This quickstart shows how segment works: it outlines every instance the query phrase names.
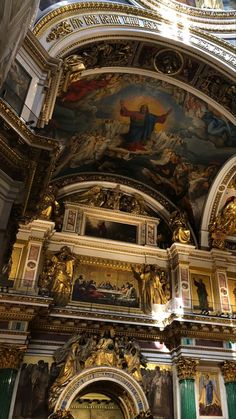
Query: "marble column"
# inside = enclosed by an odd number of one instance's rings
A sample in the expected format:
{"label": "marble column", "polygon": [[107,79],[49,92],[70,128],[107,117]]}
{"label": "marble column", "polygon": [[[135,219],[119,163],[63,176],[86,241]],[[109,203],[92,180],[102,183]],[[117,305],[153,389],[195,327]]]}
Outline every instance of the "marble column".
{"label": "marble column", "polygon": [[195,383],[196,369],[198,361],[190,358],[186,358],[180,357],[176,363],[177,373],[179,380],[180,397],[181,413],[181,419],[191,418],[192,419],[196,419],[196,413],[195,390]]}
{"label": "marble column", "polygon": [[25,348],[6,345],[1,345],[0,348],[0,397],[1,415],[1,419],[8,419],[11,402],[15,381],[18,369],[20,366],[23,356],[23,350]]}
{"label": "marble column", "polygon": [[236,417],[236,362],[234,361],[226,361],[221,364],[221,370],[224,380],[226,389],[227,399],[228,411],[228,415],[229,419],[235,419]]}

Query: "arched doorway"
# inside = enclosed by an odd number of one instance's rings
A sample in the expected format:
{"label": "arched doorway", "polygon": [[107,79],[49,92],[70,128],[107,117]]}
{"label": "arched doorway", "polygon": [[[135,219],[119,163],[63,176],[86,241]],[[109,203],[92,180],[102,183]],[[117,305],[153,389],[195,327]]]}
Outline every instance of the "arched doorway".
{"label": "arched doorway", "polygon": [[137,416],[140,412],[149,410],[149,408],[147,400],[142,388],[132,376],[125,372],[116,368],[110,367],[93,367],[95,368],[90,368],[76,375],[70,383],[65,388],[61,394],[55,406],[54,412],[61,409],[66,410],[76,411],[78,406],[77,403],[82,402],[89,398],[95,400],[99,399],[111,403],[114,412],[116,412],[117,419],[132,419]]}

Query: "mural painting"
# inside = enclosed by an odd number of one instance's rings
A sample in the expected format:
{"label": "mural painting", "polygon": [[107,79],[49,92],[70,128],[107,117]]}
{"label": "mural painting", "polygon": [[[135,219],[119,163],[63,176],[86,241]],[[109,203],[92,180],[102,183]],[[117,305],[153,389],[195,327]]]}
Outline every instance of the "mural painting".
{"label": "mural painting", "polygon": [[230,301],[231,307],[233,312],[236,313],[236,280],[234,279],[228,279],[228,283],[229,291]]}
{"label": "mural painting", "polygon": [[158,366],[151,366],[150,368],[142,369],[143,382],[144,390],[146,394],[149,404],[151,412],[153,415],[154,419],[162,418],[163,419],[173,419],[173,389],[172,372],[170,368],[162,365]]}
{"label": "mural painting", "polygon": [[47,400],[50,386],[54,381],[60,371],[54,362],[49,367],[49,364],[43,360],[39,360],[38,363],[30,364],[25,363],[22,365],[18,387],[15,404],[13,415],[13,419],[31,418],[44,419],[48,418],[48,411]]}
{"label": "mural painting", "polygon": [[122,241],[130,243],[137,243],[137,226],[133,225],[104,220],[105,219],[98,219],[94,217],[88,216],[86,218],[84,234],[89,236],[109,239],[114,240]]}
{"label": "mural painting", "polygon": [[187,211],[191,224],[194,218],[199,222],[206,194],[221,164],[236,151],[236,130],[228,121],[208,105],[182,89],[159,80],[133,74],[108,74],[92,76],[73,82],[57,101],[52,119],[47,128],[49,134],[60,141],[62,150],[58,160],[55,177],[82,172],[110,173],[128,177],[147,184],[164,194],[180,208]]}
{"label": "mural painting", "polygon": [[5,82],[3,86],[1,95],[4,99],[16,112],[19,116],[21,114],[25,101],[29,88],[31,81],[31,77],[16,59],[12,65],[10,69],[7,77]]}
{"label": "mural painting", "polygon": [[220,395],[219,378],[217,372],[207,371],[202,371],[197,373],[197,381],[199,400],[199,416],[210,417],[215,416],[219,417],[223,416],[222,411]]}
{"label": "mural painting", "polygon": [[204,313],[208,314],[209,310],[213,310],[213,300],[210,276],[206,275],[198,274],[199,273],[193,274],[192,272],[191,276],[192,294],[192,305],[194,309],[200,309],[204,315]]}
{"label": "mural painting", "polygon": [[74,301],[83,301],[92,303],[96,303],[113,305],[131,307],[139,307],[139,302],[138,283],[134,278],[132,272],[116,269],[109,268],[104,266],[80,264],[79,268],[74,277],[74,283],[71,300]]}

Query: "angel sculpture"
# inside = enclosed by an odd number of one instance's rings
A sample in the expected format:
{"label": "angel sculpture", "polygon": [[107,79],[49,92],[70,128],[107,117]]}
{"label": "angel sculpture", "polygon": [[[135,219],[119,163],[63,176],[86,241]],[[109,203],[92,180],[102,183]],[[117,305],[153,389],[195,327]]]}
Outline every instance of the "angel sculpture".
{"label": "angel sculpture", "polygon": [[50,391],[49,400],[49,405],[52,409],[64,386],[84,367],[85,361],[88,357],[91,352],[93,343],[93,337],[88,338],[84,335],[73,335],[61,348],[57,349],[54,355],[54,359],[56,364],[60,367],[60,371],[58,376],[51,387]]}
{"label": "angel sculpture", "polygon": [[233,196],[228,199],[220,212],[216,217],[215,220],[210,228],[211,237],[212,241],[212,246],[221,249],[225,249],[225,236],[230,235],[236,234],[236,197]]}
{"label": "angel sculpture", "polygon": [[100,185],[96,185],[86,191],[78,195],[78,201],[87,205],[94,206],[102,207],[105,202],[106,198],[106,194],[105,192]]}
{"label": "angel sculpture", "polygon": [[186,215],[181,213],[178,211],[174,211],[171,215],[169,223],[170,223],[170,227],[172,228],[173,232],[172,238],[173,242],[181,242],[179,243],[187,244],[191,242],[191,236],[189,228],[187,224],[187,220]]}

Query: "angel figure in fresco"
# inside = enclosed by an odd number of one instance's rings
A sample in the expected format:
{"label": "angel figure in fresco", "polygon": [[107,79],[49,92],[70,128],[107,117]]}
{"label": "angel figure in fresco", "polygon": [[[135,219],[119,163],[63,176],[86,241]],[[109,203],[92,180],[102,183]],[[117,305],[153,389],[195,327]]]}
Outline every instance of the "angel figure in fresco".
{"label": "angel figure in fresco", "polygon": [[124,134],[125,144],[126,148],[132,151],[141,150],[145,150],[145,146],[148,140],[150,140],[153,131],[156,123],[164,124],[168,116],[172,111],[171,107],[165,114],[159,115],[155,115],[149,112],[148,104],[143,104],[138,111],[132,111],[127,109],[123,101],[121,100],[120,105],[121,106],[120,111],[121,116],[130,117],[130,125],[128,133]]}

